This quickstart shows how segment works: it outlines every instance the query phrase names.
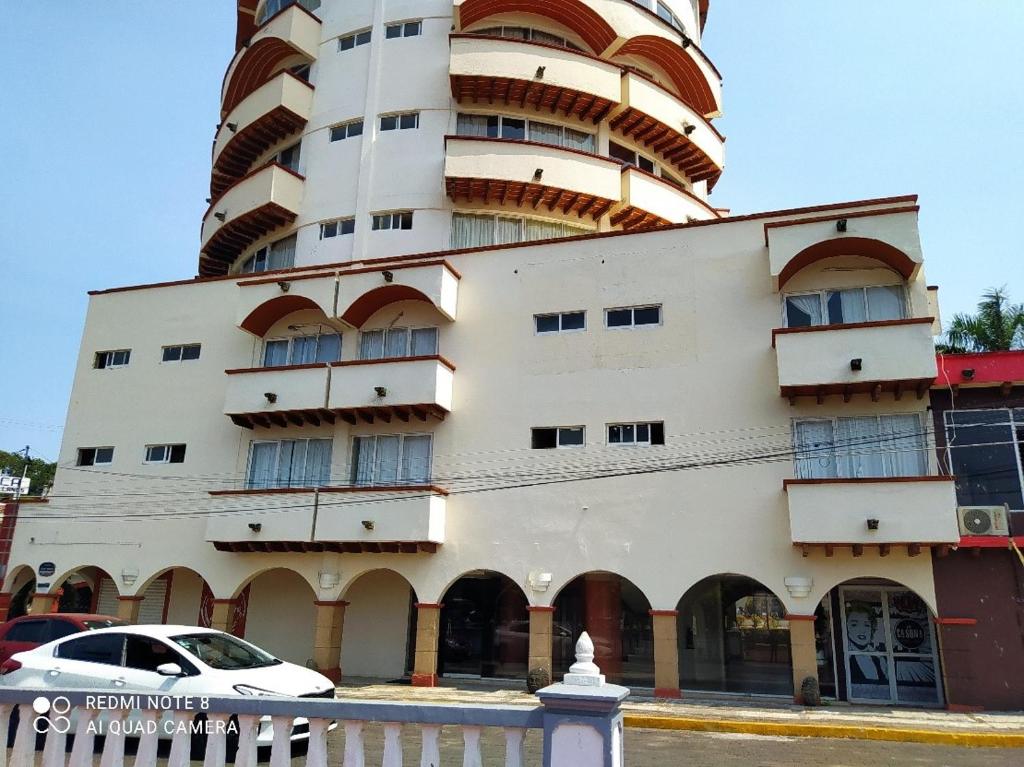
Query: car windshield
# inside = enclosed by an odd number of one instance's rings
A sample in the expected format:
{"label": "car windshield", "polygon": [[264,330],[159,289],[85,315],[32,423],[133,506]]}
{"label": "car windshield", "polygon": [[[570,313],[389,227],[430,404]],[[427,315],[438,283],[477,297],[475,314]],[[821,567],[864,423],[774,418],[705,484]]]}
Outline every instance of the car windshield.
{"label": "car windshield", "polygon": [[219,670],[249,669],[280,664],[280,660],[261,650],[224,633],[199,633],[174,636],[171,640],[210,667]]}
{"label": "car windshield", "polygon": [[120,620],[110,618],[112,619],[87,619],[82,621],[82,623],[86,629],[91,630],[106,628],[127,626],[128,624]]}

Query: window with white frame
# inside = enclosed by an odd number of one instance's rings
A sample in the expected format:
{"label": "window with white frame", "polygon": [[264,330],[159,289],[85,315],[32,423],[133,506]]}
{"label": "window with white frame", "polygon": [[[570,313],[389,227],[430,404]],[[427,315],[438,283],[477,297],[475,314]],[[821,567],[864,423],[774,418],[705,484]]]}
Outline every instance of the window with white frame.
{"label": "window with white frame", "polygon": [[497,26],[476,30],[471,30],[469,34],[485,36],[501,37],[509,39],[542,43],[566,48],[578,51],[584,50],[579,45],[561,36],[533,28],[518,26]]}
{"label": "window with white frame", "polygon": [[624,146],[610,140],[609,145],[609,156],[613,159],[618,160],[623,166],[634,166],[649,173],[655,174],[658,167],[654,160],[630,148]]}
{"label": "window with white frame", "polygon": [[303,64],[298,64],[289,68],[288,71],[297,78],[308,83],[311,72],[311,65],[307,63],[301,63]]}
{"label": "window with white frame", "polygon": [[321,223],[320,228],[320,239],[326,239],[354,233],[355,227],[355,217],[348,217]]}
{"label": "window with white frame", "polygon": [[197,343],[195,344],[174,345],[162,347],[162,362],[173,362],[190,361],[199,359],[201,350],[201,345]]}
{"label": "window with white frame", "polygon": [[364,331],[360,333],[360,341],[359,358],[363,360],[426,356],[436,355],[438,351],[438,327],[394,327],[393,328]]}
{"label": "window with white frame", "polygon": [[385,30],[385,35],[386,39],[390,39],[419,36],[422,34],[422,20],[409,21],[394,23],[386,25]]}
{"label": "window with white frame", "polygon": [[593,233],[595,230],[558,221],[529,217],[488,214],[476,214],[453,212],[450,242],[452,249],[480,247],[541,240],[556,239]]}
{"label": "window with white frame", "polygon": [[404,130],[415,129],[419,127],[419,112],[406,112],[397,114],[383,115],[380,118],[380,130],[385,131]]}
{"label": "window with white frame", "polygon": [[120,350],[113,350],[96,352],[94,358],[94,368],[99,369],[113,369],[127,367],[130,361],[131,349],[122,349]]}
{"label": "window with white frame", "polygon": [[368,44],[372,38],[372,33],[370,29],[366,29],[354,32],[338,38],[338,51],[344,51],[350,50],[356,47]]}
{"label": "window with white frame", "polygon": [[293,487],[320,487],[329,484],[332,450],[332,441],[328,439],[300,439],[272,441],[255,440],[251,442],[245,483],[249,489],[263,489]]}
{"label": "window with white frame", "polygon": [[459,113],[457,117],[456,133],[461,136],[499,138],[514,140],[528,140],[540,143],[592,153],[596,152],[596,134],[569,127],[537,120],[499,115],[487,115],[464,113]]}
{"label": "window with white frame", "polygon": [[906,315],[905,294],[902,285],[888,285],[834,290],[822,290],[788,294],[784,296],[784,319],[786,327],[802,327],[904,319]]}
{"label": "window with white frame", "polygon": [[948,460],[956,481],[958,504],[970,506],[1007,506],[1012,510],[1024,510],[1024,408],[995,408],[989,409],[945,411],[944,416]]}
{"label": "window with white frame", "polygon": [[111,465],[115,448],[108,446],[106,447],[94,447],[78,448],[77,453],[76,466],[88,466]]}
{"label": "window with white frame", "polygon": [[924,476],[928,472],[927,441],[920,414],[891,414],[890,415],[831,418],[796,419],[793,426],[795,459],[797,476],[804,479],[829,478],[872,478]]}
{"label": "window with white frame", "polygon": [[241,273],[254,273],[289,268],[294,265],[296,242],[296,235],[291,235],[260,248],[243,262],[240,269]]}
{"label": "window with white frame", "polygon": [[426,484],[431,483],[432,439],[431,435],[414,434],[357,436],[353,439],[350,481],[357,486],[384,486]]}
{"label": "window with white frame", "polygon": [[365,121],[361,118],[330,127],[329,139],[331,143],[363,135]]}
{"label": "window with white frame", "polygon": [[656,5],[656,12],[659,17],[670,24],[678,31],[685,34],[682,23],[670,8],[661,0],[657,0]]}
{"label": "window with white frame", "polygon": [[585,426],[567,426],[565,427],[537,427],[531,429],[531,449],[579,448],[585,446]]}
{"label": "window with white frame", "polygon": [[184,463],[186,450],[186,444],[158,444],[154,445],[147,445],[145,449],[145,454],[144,463],[149,464],[178,463]]}
{"label": "window with white frame", "polygon": [[269,339],[264,342],[263,366],[268,367],[335,362],[341,360],[342,336],[336,332],[319,334],[303,335],[277,339]]}
{"label": "window with white frame", "polygon": [[372,227],[373,231],[394,229],[409,230],[413,228],[413,211],[393,211],[391,212],[372,214]]}
{"label": "window with white frame", "polygon": [[665,445],[664,426],[663,422],[638,422],[636,423],[627,423],[609,424],[607,428],[608,445],[627,445],[640,446]]}
{"label": "window with white frame", "polygon": [[585,330],[585,311],[580,311],[566,312],[534,315],[535,331],[538,335],[543,334],[550,334]]}
{"label": "window with white frame", "polygon": [[299,173],[301,154],[301,142],[298,142],[282,150],[274,157],[274,161],[295,173]]}
{"label": "window with white frame", "polygon": [[654,326],[660,325],[662,320],[662,305],[648,305],[643,306],[628,307],[605,309],[606,328],[624,328]]}

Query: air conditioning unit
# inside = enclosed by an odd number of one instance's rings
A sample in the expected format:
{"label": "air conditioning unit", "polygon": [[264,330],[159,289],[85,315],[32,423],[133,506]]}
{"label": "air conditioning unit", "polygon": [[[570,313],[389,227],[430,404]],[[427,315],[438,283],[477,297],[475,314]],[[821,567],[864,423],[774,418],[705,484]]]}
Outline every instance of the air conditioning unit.
{"label": "air conditioning unit", "polygon": [[1008,509],[1004,506],[960,506],[958,510],[958,519],[961,534],[965,536],[1008,536]]}

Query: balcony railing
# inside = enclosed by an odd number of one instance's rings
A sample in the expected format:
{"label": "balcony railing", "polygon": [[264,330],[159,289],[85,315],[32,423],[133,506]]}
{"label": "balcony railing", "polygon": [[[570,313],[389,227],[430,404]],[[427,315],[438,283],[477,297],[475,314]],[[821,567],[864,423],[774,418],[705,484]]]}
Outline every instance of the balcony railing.
{"label": "balcony railing", "polygon": [[622,170],[622,204],[611,214],[610,223],[628,230],[652,226],[715,218],[720,216],[710,205],[686,190],[639,168],[627,167]]}
{"label": "balcony railing", "polygon": [[426,421],[431,418],[443,420],[452,407],[455,366],[440,355],[347,361],[266,368],[229,369],[225,412],[235,424],[247,428],[276,426],[333,424],[339,419],[353,425],[357,423]]}
{"label": "balcony railing", "polygon": [[926,394],[937,375],[931,326],[933,321],[931,317],[898,320],[777,329],[773,330],[772,341],[777,357],[780,394],[785,397],[843,395],[847,401],[855,394],[870,394],[876,402],[882,392],[892,392],[898,399],[906,393],[913,393],[920,399]]}
{"label": "balcony railing", "polygon": [[912,547],[910,553],[915,555],[924,544],[956,543],[959,539],[954,478],[938,476],[866,478],[789,479],[784,484],[788,503],[792,542],[799,545],[852,546],[854,555],[859,555],[865,546],[883,546],[883,556],[895,544],[906,544]]}

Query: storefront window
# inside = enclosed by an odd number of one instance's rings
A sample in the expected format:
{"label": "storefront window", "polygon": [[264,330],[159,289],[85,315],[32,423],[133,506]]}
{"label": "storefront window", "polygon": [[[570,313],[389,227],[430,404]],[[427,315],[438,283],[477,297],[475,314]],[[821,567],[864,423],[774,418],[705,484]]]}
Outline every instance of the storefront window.
{"label": "storefront window", "polygon": [[507,577],[494,573],[482,572],[458,580],[444,595],[441,616],[441,635],[439,639],[439,673],[448,677],[526,678],[529,640],[529,620],[526,597],[520,588]]}

